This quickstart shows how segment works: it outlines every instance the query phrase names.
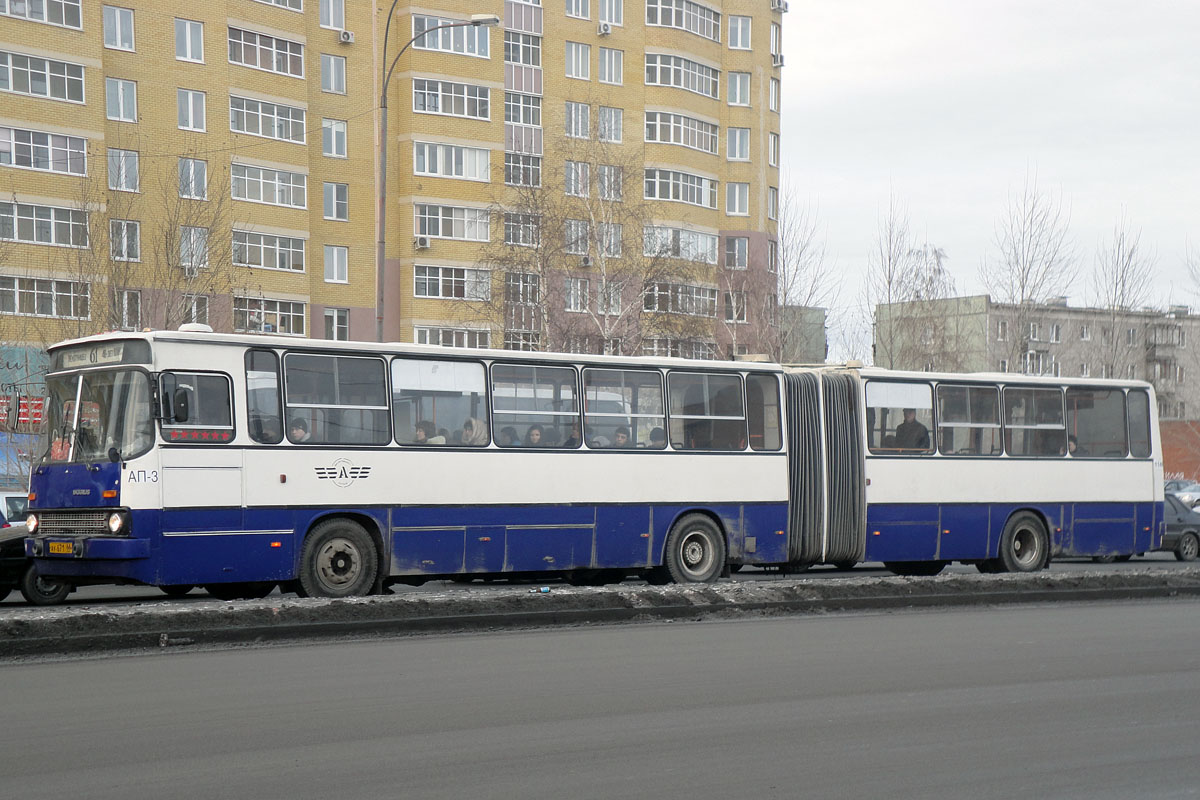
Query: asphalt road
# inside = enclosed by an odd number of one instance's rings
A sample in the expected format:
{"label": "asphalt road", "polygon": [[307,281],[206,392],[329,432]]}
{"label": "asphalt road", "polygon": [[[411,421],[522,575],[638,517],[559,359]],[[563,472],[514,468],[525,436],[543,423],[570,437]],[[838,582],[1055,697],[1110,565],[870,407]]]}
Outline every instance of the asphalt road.
{"label": "asphalt road", "polygon": [[149,656],[10,665],[0,668],[4,714],[0,734],[0,797],[172,798],[630,798],[785,797],[1071,798],[1192,797],[1200,796],[1200,763],[1195,756],[1199,703],[1200,601],[1166,601],[622,626],[203,652],[169,651]]}
{"label": "asphalt road", "polygon": [[[153,587],[100,585],[79,587],[63,604],[81,606],[97,604],[134,603],[149,600],[160,602],[168,599],[159,589]],[[1052,571],[1079,572],[1133,568],[1143,564],[1160,568],[1191,568],[1192,564],[1176,561],[1171,553],[1154,552],[1132,560],[1126,564],[1094,564],[1090,560],[1054,561],[1051,566]],[[863,563],[849,571],[841,571],[828,566],[815,567],[804,573],[805,578],[836,579],[850,575],[860,577],[872,575],[887,576],[893,575],[879,563]],[[768,580],[791,579],[796,576],[750,568],[732,576],[736,580]],[[393,586],[394,592],[451,591],[464,586],[448,581],[434,581],[422,587]],[[25,606],[25,600],[15,588],[6,598],[0,599],[0,611],[9,606]],[[943,574],[979,574],[975,567],[955,563],[949,566]],[[196,588],[189,594],[175,600],[181,602],[212,599],[201,589]],[[487,585],[477,581],[469,585],[471,590],[477,592]],[[543,578],[524,583],[554,582]],[[631,579],[628,583],[637,583]]]}

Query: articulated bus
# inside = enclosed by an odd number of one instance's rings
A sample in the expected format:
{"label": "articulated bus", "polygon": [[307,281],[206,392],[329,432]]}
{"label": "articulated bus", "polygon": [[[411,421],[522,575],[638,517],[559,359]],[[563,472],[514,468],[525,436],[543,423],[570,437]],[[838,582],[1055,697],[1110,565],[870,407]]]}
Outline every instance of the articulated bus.
{"label": "articulated bus", "polygon": [[152,584],[171,594],[199,585],[221,598],[263,596],[276,586],[310,597],[376,593],[391,583],[558,574],[578,583],[600,583],[637,575],[653,582],[708,582],[741,566],[782,567],[881,561],[898,574],[935,574],[951,561],[975,563],[981,571],[1033,571],[1062,556],[1130,555],[1156,548],[1162,534],[1162,465],[1153,391],[1148,383],[898,372],[845,366],[804,368],[762,363],[589,356],[308,340],[291,337],[227,335],[187,326],[178,332],[114,333],[61,343],[50,349],[47,450],[31,474],[28,554],[47,581]]}

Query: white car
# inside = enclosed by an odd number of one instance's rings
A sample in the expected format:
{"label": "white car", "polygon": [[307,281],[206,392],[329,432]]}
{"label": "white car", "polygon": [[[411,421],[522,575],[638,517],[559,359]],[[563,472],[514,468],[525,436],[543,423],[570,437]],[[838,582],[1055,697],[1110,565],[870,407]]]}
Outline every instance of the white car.
{"label": "white car", "polygon": [[1171,480],[1165,482],[1164,487],[1165,492],[1174,495],[1189,507],[1194,507],[1200,500],[1200,483],[1194,481],[1184,480]]}

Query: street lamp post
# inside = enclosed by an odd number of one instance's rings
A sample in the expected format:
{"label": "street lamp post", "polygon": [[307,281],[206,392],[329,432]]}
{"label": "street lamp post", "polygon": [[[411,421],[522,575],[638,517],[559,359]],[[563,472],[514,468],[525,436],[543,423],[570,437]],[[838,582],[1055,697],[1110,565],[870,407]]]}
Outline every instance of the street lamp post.
{"label": "street lamp post", "polygon": [[[383,74],[380,99],[380,131],[378,161],[379,173],[377,184],[377,196],[376,311],[377,315],[376,336],[377,343],[384,341],[384,276],[386,233],[386,200],[388,129],[388,89],[393,72],[400,58],[411,45],[428,34],[442,29],[464,27],[497,26],[501,19],[493,14],[474,14],[469,21],[444,24],[430,28],[408,40],[399,51]],[[392,17],[399,0],[393,0],[388,13],[382,52],[385,65]]]}

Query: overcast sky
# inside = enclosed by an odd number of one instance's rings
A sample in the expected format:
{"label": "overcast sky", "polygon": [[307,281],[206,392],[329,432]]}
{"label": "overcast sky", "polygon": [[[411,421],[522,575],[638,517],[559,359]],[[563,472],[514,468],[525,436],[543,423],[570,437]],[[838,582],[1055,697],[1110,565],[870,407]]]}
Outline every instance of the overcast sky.
{"label": "overcast sky", "polygon": [[[844,275],[840,304],[856,302],[867,256],[892,192],[908,210],[914,235],[944,248],[960,294],[982,291],[977,275],[980,263],[993,252],[995,222],[1029,170],[1044,189],[1060,193],[1071,214],[1071,231],[1088,270],[1099,239],[1109,234],[1122,212],[1157,252],[1160,277],[1154,303],[1180,302],[1200,306],[1182,265],[1187,242],[1200,247],[1200,0],[791,0],[785,19],[783,142],[785,181],[819,210],[829,254]],[[1082,284],[1071,291],[1072,305],[1084,301]]]}

